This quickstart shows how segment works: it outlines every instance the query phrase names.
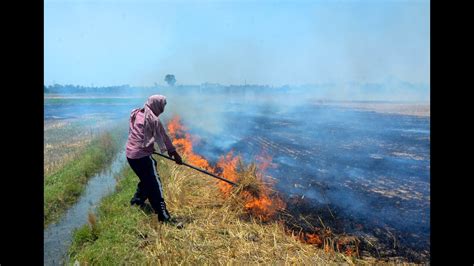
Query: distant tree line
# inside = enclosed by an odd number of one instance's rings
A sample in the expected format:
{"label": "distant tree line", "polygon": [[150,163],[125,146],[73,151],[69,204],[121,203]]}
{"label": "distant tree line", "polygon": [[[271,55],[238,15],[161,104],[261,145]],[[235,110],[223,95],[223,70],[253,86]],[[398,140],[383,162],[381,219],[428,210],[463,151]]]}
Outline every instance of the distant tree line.
{"label": "distant tree line", "polygon": [[[309,96],[327,99],[346,100],[401,100],[405,99],[410,100],[429,100],[430,85],[424,84],[418,84],[406,82],[379,83],[359,82],[348,82],[343,84],[331,83],[310,84],[297,86],[293,85],[272,86],[255,84],[235,85],[224,85],[216,83],[205,83],[198,85],[174,85],[174,79],[169,76],[170,84],[167,86],[162,86],[155,83],[154,86],[143,87],[126,85],[97,87],[92,86],[66,85],[55,84],[44,87],[44,94],[87,94],[110,95],[140,95],[164,94],[180,92],[217,93],[224,93],[237,95],[242,94],[251,93],[255,95],[268,93],[275,94],[297,94],[303,96]],[[342,86],[345,90],[340,90]]]}
{"label": "distant tree line", "polygon": [[68,84],[64,85],[58,84],[53,84],[55,85],[44,86],[44,93],[60,93],[73,94],[90,93],[99,94],[122,93],[127,92],[131,89],[129,85],[109,86],[102,87],[88,86],[72,85]]}
{"label": "distant tree line", "polygon": [[215,83],[206,83],[199,85],[182,85],[174,86],[175,82],[174,77],[168,77],[169,87],[158,86],[155,82],[154,86],[146,87],[133,86],[127,85],[98,87],[94,86],[85,86],[66,84],[65,85],[59,84],[50,85],[48,86],[44,85],[44,93],[48,94],[129,94],[149,92],[150,93],[157,93],[159,91],[163,92],[180,90],[185,91],[190,91],[194,90],[205,91],[211,93],[215,92],[218,93],[236,93],[248,91],[254,91],[262,93],[265,92],[281,92],[286,91],[290,88],[288,86],[284,86],[277,88],[266,85],[222,85]]}

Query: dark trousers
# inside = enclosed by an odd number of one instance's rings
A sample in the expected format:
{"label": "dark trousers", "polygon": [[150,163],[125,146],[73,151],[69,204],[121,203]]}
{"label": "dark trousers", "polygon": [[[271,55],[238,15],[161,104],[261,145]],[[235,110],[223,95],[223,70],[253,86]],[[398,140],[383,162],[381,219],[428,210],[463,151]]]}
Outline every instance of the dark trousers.
{"label": "dark trousers", "polygon": [[169,219],[169,214],[166,208],[163,196],[163,191],[160,178],[157,171],[157,163],[151,155],[141,158],[137,159],[133,159],[127,158],[128,162],[132,169],[139,178],[140,180],[137,186],[137,189],[133,200],[139,201],[142,205],[146,199],[148,199],[154,211],[158,214],[160,218]]}

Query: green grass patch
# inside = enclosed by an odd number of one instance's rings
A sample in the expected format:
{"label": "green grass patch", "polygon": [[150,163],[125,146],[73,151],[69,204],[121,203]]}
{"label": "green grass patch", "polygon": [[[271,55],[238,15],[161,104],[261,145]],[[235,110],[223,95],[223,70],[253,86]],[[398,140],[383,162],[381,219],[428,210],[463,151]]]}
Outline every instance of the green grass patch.
{"label": "green grass patch", "polygon": [[[99,221],[89,218],[89,223],[74,231],[72,246],[70,248],[70,252],[74,260],[85,261],[94,265],[120,265],[129,263],[138,264],[145,262],[146,255],[142,254],[139,247],[141,241],[147,236],[147,231],[140,225],[144,223],[148,223],[151,217],[136,207],[131,207],[129,202],[131,197],[135,191],[138,179],[130,168],[126,167],[122,174],[123,176],[117,184],[115,193],[104,198],[101,203],[98,210]],[[94,216],[90,213],[89,217]]]}
{"label": "green grass patch", "polygon": [[58,219],[68,207],[75,203],[84,190],[88,180],[94,175],[98,173],[110,163],[119,150],[119,146],[122,140],[118,135],[107,132],[93,139],[81,153],[74,159],[52,174],[45,176],[44,183],[44,227]]}

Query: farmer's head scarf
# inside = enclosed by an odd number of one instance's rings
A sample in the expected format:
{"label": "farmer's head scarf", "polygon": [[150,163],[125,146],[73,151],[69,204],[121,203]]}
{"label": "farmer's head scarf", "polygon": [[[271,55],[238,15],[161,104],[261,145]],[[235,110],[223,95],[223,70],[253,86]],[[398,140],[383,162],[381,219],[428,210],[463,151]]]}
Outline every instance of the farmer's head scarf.
{"label": "farmer's head scarf", "polygon": [[166,103],[166,97],[162,95],[151,95],[148,99],[144,106],[144,116],[145,114],[144,123],[144,141],[143,143],[144,147],[149,145],[155,141],[155,136],[156,128],[158,124],[158,117],[164,110]]}

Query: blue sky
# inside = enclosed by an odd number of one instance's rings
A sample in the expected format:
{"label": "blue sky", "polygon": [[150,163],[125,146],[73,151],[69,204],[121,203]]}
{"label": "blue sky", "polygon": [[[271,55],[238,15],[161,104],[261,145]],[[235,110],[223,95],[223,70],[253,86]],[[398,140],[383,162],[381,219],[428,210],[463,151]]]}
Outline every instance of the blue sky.
{"label": "blue sky", "polygon": [[44,81],[47,86],[52,83],[102,86],[123,84],[142,85],[163,84],[164,76],[169,73],[175,74],[178,84],[199,84],[205,82],[214,82],[224,84],[266,84],[276,86],[287,84],[301,84],[325,82],[365,81],[376,82],[392,77],[406,81],[429,84],[430,74],[430,1],[212,1],[44,1]]}

